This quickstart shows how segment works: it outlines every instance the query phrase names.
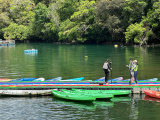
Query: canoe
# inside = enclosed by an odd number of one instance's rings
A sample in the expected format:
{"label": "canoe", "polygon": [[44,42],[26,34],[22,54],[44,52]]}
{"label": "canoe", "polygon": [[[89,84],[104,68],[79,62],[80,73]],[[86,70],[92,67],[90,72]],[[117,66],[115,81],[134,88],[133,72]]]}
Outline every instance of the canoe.
{"label": "canoe", "polygon": [[13,79],[4,78],[0,78],[0,82],[11,81]]}
{"label": "canoe", "polygon": [[34,80],[32,81],[45,81],[45,79],[43,78],[38,78]]}
{"label": "canoe", "polygon": [[[118,81],[124,80],[123,79],[123,77],[120,77],[112,79],[112,81],[115,81],[113,82]],[[104,82],[105,81],[105,77],[101,77],[103,78],[100,78],[93,81],[98,81],[101,82],[99,81]],[[111,82],[111,80],[111,79],[107,81],[110,82]]]}
{"label": "canoe", "polygon": [[55,90],[52,90],[53,95],[58,98],[69,100],[77,101],[86,102],[93,102],[96,98],[91,96],[79,94],[72,94],[74,93],[71,94],[59,91]]}
{"label": "canoe", "polygon": [[114,97],[114,95],[113,94],[103,93],[98,93],[90,91],[91,92],[81,92],[77,91],[67,90],[63,89],[62,92],[64,92],[68,94],[80,94],[90,96],[96,97],[94,98],[99,99],[110,99]]}
{"label": "canoe", "polygon": [[46,81],[58,81],[62,79],[62,77],[58,77],[56,78],[45,80]]}
{"label": "canoe", "polygon": [[84,79],[84,77],[76,78],[69,79],[65,80],[62,80],[62,77],[60,77],[56,78],[47,80],[44,81],[80,81]]}
{"label": "canoe", "polygon": [[76,91],[80,93],[85,93],[89,92],[90,93],[91,92],[97,94],[104,93],[116,95],[127,95],[131,94],[131,90],[87,90],[77,89],[73,89],[71,90]]}
{"label": "canoe", "polygon": [[77,78],[67,79],[67,81],[80,81],[84,79],[84,77],[79,77],[81,78]]}
{"label": "canoe", "polygon": [[[158,80],[158,78],[151,78],[153,79],[140,80],[137,81],[139,82],[153,82]],[[127,80],[117,81],[118,82],[129,82],[131,80],[129,79],[125,79]]]}
{"label": "canoe", "polygon": [[0,90],[0,95],[3,96],[42,96],[51,95],[51,90]]}
{"label": "canoe", "polygon": [[15,79],[11,81],[15,82],[19,81],[17,82],[22,81],[32,81],[38,79],[36,78],[22,78],[18,79]]}
{"label": "canoe", "polygon": [[158,98],[160,98],[160,92],[149,90],[143,90],[145,94],[151,97]]}

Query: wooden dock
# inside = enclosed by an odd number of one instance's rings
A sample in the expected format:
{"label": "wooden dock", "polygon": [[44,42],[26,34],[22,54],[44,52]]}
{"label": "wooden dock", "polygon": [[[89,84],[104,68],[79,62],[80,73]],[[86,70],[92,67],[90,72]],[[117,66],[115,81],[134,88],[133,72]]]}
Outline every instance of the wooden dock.
{"label": "wooden dock", "polygon": [[0,46],[10,46],[15,45],[15,40],[4,40],[0,39]]}

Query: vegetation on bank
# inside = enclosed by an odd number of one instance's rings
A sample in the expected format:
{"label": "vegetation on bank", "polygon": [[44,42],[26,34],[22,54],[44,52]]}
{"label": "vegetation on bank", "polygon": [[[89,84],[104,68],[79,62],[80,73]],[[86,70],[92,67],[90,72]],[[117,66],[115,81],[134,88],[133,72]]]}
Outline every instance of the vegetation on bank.
{"label": "vegetation on bank", "polygon": [[0,38],[8,39],[38,41],[68,42],[77,42],[96,43],[113,42],[134,43],[138,43],[142,45],[148,43],[158,43],[160,40],[160,0],[0,0]]}

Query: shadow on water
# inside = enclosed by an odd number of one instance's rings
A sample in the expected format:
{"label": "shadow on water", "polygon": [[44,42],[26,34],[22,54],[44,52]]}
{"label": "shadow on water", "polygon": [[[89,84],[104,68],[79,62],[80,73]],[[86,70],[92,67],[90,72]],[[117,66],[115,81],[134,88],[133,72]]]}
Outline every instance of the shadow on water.
{"label": "shadow on water", "polygon": [[81,102],[72,101],[61,99],[55,97],[51,100],[56,104],[57,104],[65,106],[70,106],[74,108],[74,107],[82,109],[96,109],[96,107],[93,103],[89,103]]}

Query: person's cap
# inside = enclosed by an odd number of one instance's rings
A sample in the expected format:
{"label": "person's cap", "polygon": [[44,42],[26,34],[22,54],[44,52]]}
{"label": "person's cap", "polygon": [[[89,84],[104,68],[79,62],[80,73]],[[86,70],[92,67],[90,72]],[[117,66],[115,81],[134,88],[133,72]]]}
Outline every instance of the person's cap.
{"label": "person's cap", "polygon": [[133,60],[131,57],[129,60]]}
{"label": "person's cap", "polygon": [[134,62],[137,62],[137,60],[134,60]]}

